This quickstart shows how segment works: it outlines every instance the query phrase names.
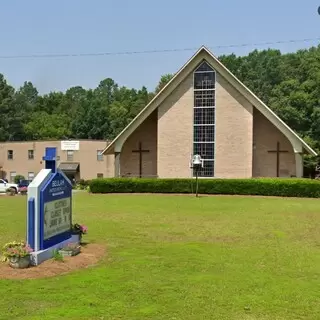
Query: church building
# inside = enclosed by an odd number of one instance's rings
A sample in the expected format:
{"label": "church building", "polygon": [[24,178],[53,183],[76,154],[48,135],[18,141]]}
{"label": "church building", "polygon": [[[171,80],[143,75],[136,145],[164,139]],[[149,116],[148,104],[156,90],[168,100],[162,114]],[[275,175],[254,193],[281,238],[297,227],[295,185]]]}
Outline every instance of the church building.
{"label": "church building", "polygon": [[303,177],[303,154],[317,155],[315,151],[304,141],[252,92],[242,83],[205,47],[201,47],[195,54],[175,75],[171,80],[154,98],[110,144],[102,152],[106,155],[114,155],[114,177],[123,177],[188,178],[195,176],[190,166],[190,161],[193,155],[199,154],[204,160],[204,165],[198,176],[208,178],[240,178],[263,177]]}

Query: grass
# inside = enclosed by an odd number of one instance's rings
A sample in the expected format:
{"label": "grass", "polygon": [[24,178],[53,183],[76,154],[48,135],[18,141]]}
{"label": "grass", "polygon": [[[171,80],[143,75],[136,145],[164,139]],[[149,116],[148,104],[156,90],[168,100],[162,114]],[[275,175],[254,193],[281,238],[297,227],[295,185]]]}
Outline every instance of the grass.
{"label": "grass", "polygon": [[[187,320],[191,319],[248,320],[319,319],[320,309],[320,231],[319,199],[291,199],[223,196],[196,198],[190,196],[138,195],[93,195],[79,193],[74,196],[74,221],[84,223],[89,226],[89,233],[84,239],[93,242],[106,243],[109,253],[97,267],[78,271],[60,277],[37,280],[0,280],[0,319],[40,320],[45,319],[102,319],[115,320],[124,319]],[[21,239],[24,235],[26,197],[0,197],[0,245],[10,240]]]}

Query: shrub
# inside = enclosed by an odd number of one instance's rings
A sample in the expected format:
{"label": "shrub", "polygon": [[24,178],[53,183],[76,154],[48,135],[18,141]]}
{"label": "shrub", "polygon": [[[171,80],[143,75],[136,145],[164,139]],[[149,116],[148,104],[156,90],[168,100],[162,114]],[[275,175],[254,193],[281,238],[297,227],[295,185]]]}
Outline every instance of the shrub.
{"label": "shrub", "polygon": [[86,190],[88,187],[90,183],[90,180],[79,179],[81,180],[77,181],[77,183],[75,187],[78,190]]}
{"label": "shrub", "polygon": [[25,177],[22,175],[16,175],[14,178],[14,182],[15,184],[19,184],[21,180],[25,180]]}
{"label": "shrub", "polygon": [[[320,198],[320,182],[316,180],[292,178],[253,178],[251,179],[199,179],[199,194],[216,194],[239,195],[250,195],[273,196],[293,197]],[[95,179],[90,182],[90,191],[93,193],[195,193],[195,179],[149,179],[127,178],[116,178],[102,179]]]}

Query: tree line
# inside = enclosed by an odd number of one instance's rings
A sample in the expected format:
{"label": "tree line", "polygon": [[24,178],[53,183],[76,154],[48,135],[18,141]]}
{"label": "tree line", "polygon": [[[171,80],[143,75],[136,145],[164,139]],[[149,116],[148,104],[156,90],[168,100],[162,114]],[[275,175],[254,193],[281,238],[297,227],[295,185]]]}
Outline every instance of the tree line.
{"label": "tree line", "polygon": [[[112,139],[122,130],[171,78],[171,74],[163,74],[155,91],[148,91],[146,87],[136,89],[120,86],[113,80],[109,78],[102,80],[96,88],[87,90],[79,86],[70,88],[65,92],[51,92],[47,94],[40,95],[35,86],[30,82],[25,82],[20,88],[15,89],[7,83],[4,75],[0,74],[0,141],[14,141],[56,139]],[[291,127],[316,150],[320,151],[320,45],[292,53],[282,54],[280,50],[273,49],[261,50],[255,50],[245,56],[238,56],[234,54],[219,56],[220,61],[273,110]]]}

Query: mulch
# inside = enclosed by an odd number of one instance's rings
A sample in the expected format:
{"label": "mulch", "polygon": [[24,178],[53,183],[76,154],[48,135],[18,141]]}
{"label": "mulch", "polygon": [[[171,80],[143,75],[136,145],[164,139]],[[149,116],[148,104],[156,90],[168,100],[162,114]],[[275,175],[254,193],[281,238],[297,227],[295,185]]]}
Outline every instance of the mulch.
{"label": "mulch", "polygon": [[106,254],[106,247],[100,244],[87,244],[81,248],[81,253],[75,256],[71,257],[64,257],[64,261],[56,261],[52,259],[46,261],[37,266],[32,266],[26,269],[16,269],[12,268],[6,263],[0,263],[0,279],[12,279],[16,280],[21,279],[34,279],[52,277],[66,274],[73,271],[90,267],[97,265],[98,261]]}

